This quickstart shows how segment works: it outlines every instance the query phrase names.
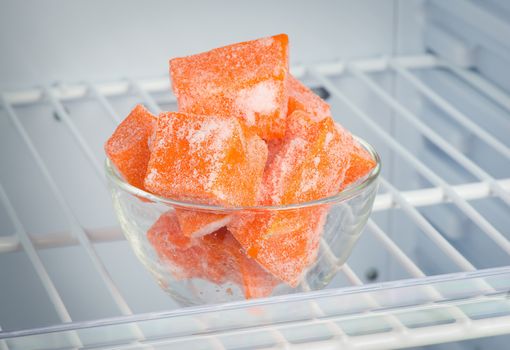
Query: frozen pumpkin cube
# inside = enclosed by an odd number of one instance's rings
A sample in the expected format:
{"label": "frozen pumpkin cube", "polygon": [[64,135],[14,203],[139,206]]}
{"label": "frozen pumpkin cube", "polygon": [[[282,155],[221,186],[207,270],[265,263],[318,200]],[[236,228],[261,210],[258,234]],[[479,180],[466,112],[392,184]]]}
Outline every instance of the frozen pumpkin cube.
{"label": "frozen pumpkin cube", "polygon": [[147,238],[156,251],[160,259],[167,262],[166,266],[175,279],[179,280],[187,278],[191,276],[202,276],[203,272],[202,267],[197,262],[201,251],[192,246],[192,241],[181,234],[177,219],[173,211],[169,211],[161,215],[160,217],[147,232]]}
{"label": "frozen pumpkin cube", "polygon": [[261,205],[267,205],[290,204],[291,200],[287,203],[284,202],[283,196],[286,192],[286,187],[294,170],[299,171],[299,164],[306,157],[308,143],[302,139],[287,140],[280,145],[276,145],[271,149],[270,160],[266,165],[263,179],[258,198]]}
{"label": "frozen pumpkin cube", "polygon": [[156,222],[152,225],[147,234],[149,239],[153,243],[156,241],[161,244],[156,245],[157,247],[177,249],[185,249],[189,248],[193,245],[191,239],[181,234],[179,224],[175,215],[174,211],[169,211],[162,214]]}
{"label": "frozen pumpkin cube", "polygon": [[[253,259],[247,256],[241,251],[241,247],[239,245],[239,250],[238,259],[238,265],[240,270],[241,278],[240,284],[243,286],[244,294],[247,299],[265,297],[269,296],[277,285],[281,283],[281,282],[266,271]],[[232,235],[230,236],[234,239]]]}
{"label": "frozen pumpkin cube", "polygon": [[[176,213],[181,230],[185,236],[192,237],[200,237],[211,233],[226,225],[231,219],[231,215],[226,215],[176,208]],[[260,174],[256,177],[260,179],[263,170],[263,167],[266,162],[268,150],[264,141],[258,137],[248,137],[247,157],[252,160],[248,171],[253,171],[257,174]],[[250,177],[245,178],[250,181]]]}
{"label": "frozen pumpkin cube", "polygon": [[232,216],[185,209],[176,208],[175,212],[183,235],[187,237],[200,237],[211,233],[225,226],[230,220]]}
{"label": "frozen pumpkin cube", "polygon": [[241,277],[238,264],[238,260],[236,255],[240,248],[238,243],[227,230],[225,227],[216,231],[199,239],[197,244],[198,248],[202,251],[197,262],[202,265],[203,270],[203,274],[201,278],[205,279],[217,284],[228,282],[241,283]]}
{"label": "frozen pumpkin cube", "polygon": [[341,187],[345,187],[361,178],[365,176],[375,167],[376,163],[369,153],[361,146],[356,142],[354,144],[353,150],[350,155],[350,165],[346,172],[344,181]]}
{"label": "frozen pumpkin cube", "polygon": [[298,110],[308,113],[311,119],[315,121],[319,121],[331,115],[330,106],[322,99],[311,90],[291,75],[289,75],[288,82],[288,115],[289,115]]}
{"label": "frozen pumpkin cube", "polygon": [[180,229],[175,212],[171,211],[163,214],[148,231],[147,236],[149,241],[155,249],[161,260],[167,262],[166,266],[175,278],[178,280],[190,278],[202,278],[218,284],[226,282],[228,270],[232,265],[233,258],[225,256],[224,264],[219,262],[220,258],[212,256],[210,250],[223,251],[219,246],[224,234],[214,235],[209,235],[206,240],[202,238],[193,240],[183,235]]}
{"label": "frozen pumpkin cube", "polygon": [[[336,126],[330,116],[318,121],[312,120],[307,113],[299,110],[289,115],[286,134],[282,142],[270,144],[271,160],[266,165],[262,189],[258,197],[263,205],[272,205],[291,204],[319,199],[335,194],[339,191],[349,164],[353,143],[351,135],[346,131]],[[238,214],[227,226],[246,252],[270,273],[292,286],[296,286],[304,272],[315,260],[327,211],[327,207],[309,207],[296,210],[268,213]]]}
{"label": "frozen pumpkin cube", "polygon": [[284,33],[274,36],[230,45],[199,54],[180,58],[175,58],[170,61],[170,69],[173,91],[177,98],[179,111],[183,112],[207,115],[219,115],[242,118],[248,126],[254,129],[261,138],[270,139],[282,137],[285,131],[285,121],[287,113],[288,39]]}
{"label": "frozen pumpkin cube", "polygon": [[168,269],[177,280],[191,278],[201,278],[219,284],[230,282],[240,284],[244,290],[246,298],[259,297],[270,295],[274,286],[280,282],[266,272],[251,259],[245,256],[239,244],[227,229],[223,228],[206,236],[195,239],[191,239],[183,235],[179,228],[177,216],[171,211],[163,214],[147,233],[148,238],[161,260],[165,262]]}
{"label": "frozen pumpkin cube", "polygon": [[144,189],[144,180],[146,173],[150,155],[149,144],[149,138],[152,134],[156,118],[141,105],[137,105],[117,128],[113,134],[108,140],[105,145],[106,154],[127,182],[139,188]]}
{"label": "frozen pumpkin cube", "polygon": [[210,204],[234,206],[247,206],[255,204],[258,189],[267,157],[267,147],[263,141],[247,129],[239,119],[222,116],[208,116],[169,112],[159,115],[146,177],[145,185],[148,190],[159,195],[180,200]]}
{"label": "frozen pumpkin cube", "polygon": [[320,239],[327,212],[326,207],[317,207],[279,212],[260,212],[244,213],[236,216],[228,226],[228,228],[250,257],[257,261],[263,268],[279,279],[294,287],[298,285],[306,269],[315,261],[319,247]]}
{"label": "frozen pumpkin cube", "polygon": [[283,144],[276,155],[272,158],[272,162],[267,165],[264,175],[262,195],[263,204],[289,204],[310,201],[333,195],[339,191],[349,165],[353,143],[352,136],[345,130],[336,126],[333,120],[329,116],[317,122],[313,121],[307,113],[301,111],[297,111],[288,117],[287,131]]}
{"label": "frozen pumpkin cube", "polygon": [[[224,270],[225,280],[239,284],[242,288],[247,299],[267,296],[271,294],[274,287],[281,282],[267,272],[252,259],[245,255],[239,243],[224,226],[223,228],[209,235],[203,237],[202,240],[205,247],[205,254],[207,261],[206,265],[208,269],[212,268],[218,271]],[[215,276],[208,270],[206,277]]]}

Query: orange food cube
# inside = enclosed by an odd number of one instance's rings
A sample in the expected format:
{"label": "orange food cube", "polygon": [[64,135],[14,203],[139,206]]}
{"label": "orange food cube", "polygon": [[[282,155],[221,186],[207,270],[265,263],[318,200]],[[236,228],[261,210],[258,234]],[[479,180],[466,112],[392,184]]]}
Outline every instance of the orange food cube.
{"label": "orange food cube", "polygon": [[[296,111],[288,117],[286,135],[282,142],[270,143],[270,162],[266,164],[262,189],[259,194],[260,204],[269,205],[291,204],[315,200],[336,194],[340,189],[348,167],[353,146],[352,136],[345,130],[336,126],[331,118],[327,117],[319,121],[314,121],[309,114],[302,111]],[[327,207],[319,206],[287,211],[245,214],[237,214],[227,226],[246,252],[270,273],[294,287],[299,283],[304,272],[315,260],[319,246],[320,238],[327,213]]]}
{"label": "orange food cube", "polygon": [[223,228],[213,233],[200,238],[197,244],[197,249],[201,251],[195,264],[200,264],[203,270],[201,278],[217,284],[228,282],[241,283],[241,277],[236,254],[239,254],[240,247],[238,243],[227,230],[224,226]]}
{"label": "orange food cube", "polygon": [[291,204],[315,200],[336,194],[339,191],[349,165],[351,151],[353,146],[352,136],[343,129],[336,127],[334,122],[329,116],[315,123],[306,112],[297,111],[288,117],[287,130],[283,145],[267,167],[264,177],[262,194],[263,204]]}
{"label": "orange food cube", "polygon": [[175,58],[170,61],[170,69],[173,91],[177,98],[179,111],[205,115],[219,115],[242,118],[248,126],[254,129],[258,135],[264,139],[281,138],[284,134],[287,111],[288,39],[287,35],[281,34],[274,36],[235,44],[211,50],[203,53],[181,58]]}
{"label": "orange food cube", "polygon": [[163,214],[147,233],[148,238],[161,260],[165,262],[175,279],[200,278],[218,284],[233,282],[241,285],[247,298],[261,297],[270,295],[273,289],[279,281],[263,270],[256,262],[249,258],[242,252],[242,248],[227,229],[223,228],[211,234],[195,239],[191,239],[183,235],[180,229],[175,212],[171,211]]}
{"label": "orange food cube", "polygon": [[159,116],[146,176],[145,185],[148,190],[159,195],[179,200],[229,206],[247,206],[256,204],[256,195],[261,181],[267,155],[267,147],[264,141],[247,129],[242,122],[235,118],[220,116],[207,116],[168,112]]}
{"label": "orange food cube", "polygon": [[159,243],[163,243],[170,247],[176,249],[185,249],[189,248],[193,245],[191,239],[181,234],[180,227],[174,212],[173,211],[169,211],[162,214],[159,218],[151,227],[148,231],[148,237],[150,241],[155,240],[163,240]]}
{"label": "orange food cube", "polygon": [[226,282],[228,270],[232,265],[230,257],[225,256],[226,261],[222,262],[219,254],[225,249],[219,249],[218,245],[224,237],[224,233],[208,235],[208,236],[193,240],[183,235],[180,229],[176,215],[172,210],[163,214],[147,232],[147,236],[149,241],[155,249],[160,259],[166,262],[166,266],[177,280],[192,278],[200,278],[205,279],[217,284]]}
{"label": "orange food cube", "polygon": [[[275,286],[282,283],[267,272],[253,259],[247,256],[238,242],[226,228],[222,228],[214,233],[203,237],[203,241],[206,241],[208,256],[207,264],[208,268],[213,267],[224,266],[226,272],[227,280],[237,283],[242,286],[246,299],[270,296]],[[205,276],[212,276],[209,270]]]}
{"label": "orange food cube", "polygon": [[322,99],[297,79],[291,75],[289,75],[288,82],[288,115],[289,115],[298,110],[308,113],[313,121],[319,121],[331,115],[330,106]]}
{"label": "orange food cube", "polygon": [[[185,236],[192,237],[200,237],[211,233],[226,225],[231,219],[231,215],[226,215],[204,212],[175,208],[181,230]],[[247,152],[247,156],[251,160],[252,172],[254,169],[256,173],[261,173],[263,164],[265,165],[268,151],[265,142],[258,137],[249,137]]]}
{"label": "orange food cube", "polygon": [[[272,294],[274,287],[281,283],[280,281],[267,272],[253,259],[248,257],[242,252],[237,255],[239,270],[240,268],[241,281],[239,282],[243,287],[244,292],[246,299],[266,297]],[[242,249],[238,243],[238,252]],[[229,233],[231,238],[235,240],[231,234]]]}
{"label": "orange food cube", "polygon": [[175,279],[179,280],[187,278],[194,275],[202,275],[201,267],[196,264],[200,252],[192,246],[192,240],[180,234],[180,229],[176,218],[172,210],[168,212],[163,213],[147,232],[147,238],[162,260],[168,261],[167,267]]}
{"label": "orange food cube", "polygon": [[369,153],[361,146],[355,141],[353,150],[350,155],[350,165],[346,172],[344,181],[341,187],[345,187],[361,178],[365,176],[375,167],[376,163]]}
{"label": "orange food cube", "polygon": [[105,145],[106,154],[127,182],[136,187],[144,190],[144,180],[146,173],[150,155],[149,144],[149,138],[152,134],[156,118],[141,105],[137,105],[117,128],[113,134],[108,140]]}
{"label": "orange food cube", "polygon": [[200,237],[211,233],[225,226],[230,221],[231,217],[230,215],[224,215],[212,213],[196,211],[195,210],[175,208],[175,212],[182,234],[187,237]]}
{"label": "orange food cube", "polygon": [[279,279],[294,287],[298,285],[306,269],[315,261],[319,247],[320,239],[328,209],[324,207],[315,207],[281,212],[261,212],[243,213],[236,216],[228,226],[228,228],[250,257],[257,261],[263,268]]}

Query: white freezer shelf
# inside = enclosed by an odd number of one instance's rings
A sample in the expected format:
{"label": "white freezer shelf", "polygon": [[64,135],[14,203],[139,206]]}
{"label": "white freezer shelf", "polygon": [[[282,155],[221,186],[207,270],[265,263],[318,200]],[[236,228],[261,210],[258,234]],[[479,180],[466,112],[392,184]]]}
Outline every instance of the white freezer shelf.
{"label": "white freezer shelf", "polygon": [[[400,194],[404,201],[415,207],[421,207],[430,206],[447,202],[446,195],[443,189],[436,187],[417,190],[405,191],[401,191]],[[79,245],[79,241],[69,232],[62,231],[62,232],[47,233],[42,236],[38,234],[29,235],[29,237],[35,247],[41,249]],[[486,198],[491,196],[490,184],[481,182],[462,184],[461,185],[451,186],[453,191],[460,197],[468,201]],[[84,230],[89,240],[94,243],[121,241],[125,239],[121,230],[117,227],[100,229]],[[13,232],[20,232],[19,228],[12,231],[13,233],[0,237],[0,253],[14,252],[23,249],[22,238]],[[374,202],[373,212],[377,212],[399,207],[391,193],[382,193],[377,196]],[[497,180],[501,187],[510,192],[510,179]],[[2,192],[0,188],[0,196]]]}
{"label": "white freezer shelf", "polygon": [[[446,275],[375,285],[318,291],[309,293],[212,306],[194,307],[166,312],[145,314],[49,327],[35,330],[12,332],[0,335],[11,349],[33,348],[35,344],[51,342],[52,346],[74,346],[68,335],[73,331],[82,341],[85,348],[108,346],[118,349],[129,349],[142,346],[158,347],[171,345],[180,348],[198,349],[211,347],[212,341],[218,341],[233,348],[247,346],[270,348],[312,346],[318,349],[336,347],[373,349],[406,347],[506,334],[510,331],[510,267],[460,274]],[[135,325],[145,333],[145,339],[141,340],[126,331],[130,325]],[[393,323],[395,319],[405,331]]]}
{"label": "white freezer shelf", "polygon": [[[415,111],[379,87],[368,74],[396,74],[504,158],[508,157],[508,144],[487,132],[452,104],[412,76],[414,70],[447,69],[462,78],[471,77],[468,71],[453,69],[430,55],[410,57],[379,58],[350,62],[336,62],[308,67],[295,67],[296,76],[312,77],[329,91],[333,100],[342,102],[352,115],[356,117],[382,141],[382,145],[404,159],[412,170],[418,172],[435,187],[420,186],[416,189],[402,191],[389,182],[383,181],[384,192],[376,199],[375,211],[401,210],[415,228],[421,229],[457,271],[474,271],[475,276],[462,273],[444,278],[472,283],[477,287],[464,296],[469,302],[478,303],[478,299],[488,293],[499,301],[504,293],[500,282],[495,286],[485,279],[500,275],[507,276],[508,268],[481,271],[487,278],[478,279],[476,268],[441,231],[420,211],[420,207],[453,202],[480,230],[480,235],[495,242],[508,258],[509,247],[508,234],[481,215],[470,202],[475,199],[499,198],[505,207],[508,203],[509,178],[498,179],[454,147],[438,133],[424,125]],[[114,341],[108,327],[119,327],[126,322],[130,323],[128,338],[114,340],[121,342],[152,342],[155,337],[137,322],[129,321],[141,315],[132,312],[123,290],[116,284],[93,242],[119,239],[118,230],[84,227],[49,164],[37,146],[33,135],[19,115],[23,108],[49,103],[49,111],[53,110],[66,128],[92,174],[102,183],[101,149],[85,135],[84,126],[72,113],[72,103],[76,101],[89,101],[104,110],[114,126],[121,119],[114,99],[130,95],[133,101],[142,101],[154,111],[174,101],[170,93],[167,78],[144,81],[130,81],[101,84],[76,84],[2,93],[2,104],[6,116],[23,142],[42,177],[70,225],[74,237],[61,233],[54,234],[48,239],[47,232],[36,235],[26,229],[5,188],[0,192],[2,201],[14,226],[16,235],[0,236],[0,252],[9,253],[24,249],[63,325],[74,330],[68,340],[77,346],[87,344],[87,333],[96,341]],[[461,305],[453,305],[455,297],[430,285],[434,279],[423,279],[426,275],[415,256],[409,254],[409,250],[383,222],[369,221],[368,229],[399,267],[406,271],[406,276],[416,279],[388,285],[376,284],[364,287],[363,280],[348,264],[339,273],[354,288],[344,287],[307,295],[282,297],[256,302],[257,307],[274,308],[265,315],[252,315],[252,322],[272,324],[263,329],[278,344],[292,344],[293,332],[278,327],[278,318],[285,314],[287,300],[302,297],[314,313],[299,321],[308,327],[336,310],[322,297],[334,293],[342,294],[352,290],[353,300],[346,305],[358,305],[357,315],[325,322],[327,331],[333,333],[334,341],[366,348],[379,343],[375,340],[379,335],[389,332],[402,344],[426,344],[434,341],[425,334],[445,333],[443,341],[487,335],[509,333],[504,318],[489,317],[501,325],[492,331],[466,313]],[[96,320],[66,324],[71,318],[64,302],[40,258],[42,248],[59,247],[70,244],[77,244],[82,247],[122,317],[101,322]],[[375,120],[355,99],[347,96],[332,79],[348,74],[381,101],[384,106],[396,112],[395,119],[403,118],[410,123],[413,130],[443,150],[466,172],[471,173],[477,182],[452,185],[437,174],[421,159],[407,150],[404,144]],[[425,282],[428,295],[426,303],[444,298],[448,317],[453,317],[454,322],[447,322],[448,326],[432,324],[441,321],[437,312],[415,332],[412,325],[414,317],[400,317],[406,310],[402,303],[394,306],[398,311],[388,311],[385,301],[364,290],[381,288],[388,291],[403,291],[398,286],[406,283],[412,286],[420,286]],[[8,332],[0,333],[1,338],[11,338],[3,345],[9,348],[18,341],[30,342],[30,334],[44,333],[35,337],[59,338],[52,331],[64,328],[31,329],[24,333]],[[383,327],[375,321],[374,331],[369,335],[356,334],[356,340],[347,333],[363,333],[362,325],[354,320],[364,316],[369,310],[378,310],[374,316],[387,325]],[[491,86],[483,91],[499,105],[509,97],[478,75],[475,82],[470,82],[476,90]],[[211,338],[216,348],[229,347],[234,338],[220,339],[215,336],[204,336],[209,347]],[[248,302],[236,304],[244,318],[253,304]],[[302,334],[301,343],[314,340],[321,331]],[[226,305],[200,309],[205,312],[223,312]],[[197,324],[200,329],[213,329],[211,323],[201,321]],[[191,317],[195,309],[182,309],[175,312]],[[253,327],[249,323],[247,332],[258,331],[259,326]],[[171,321],[171,314],[158,314],[166,320]],[[224,334],[241,334],[232,328]],[[200,336],[188,339],[200,343]],[[170,341],[184,341],[181,336]],[[196,330],[184,329],[188,335]],[[87,328],[93,324],[102,328]],[[421,304],[414,299],[411,304]],[[313,294],[315,301],[308,300]],[[164,337],[172,337],[167,332]]]}

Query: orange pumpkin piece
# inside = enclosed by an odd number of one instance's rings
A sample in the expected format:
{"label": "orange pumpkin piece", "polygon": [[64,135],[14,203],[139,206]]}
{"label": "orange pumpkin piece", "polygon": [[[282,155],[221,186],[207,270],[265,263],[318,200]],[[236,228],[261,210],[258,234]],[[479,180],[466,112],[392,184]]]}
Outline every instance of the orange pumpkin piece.
{"label": "orange pumpkin piece", "polygon": [[230,215],[224,215],[185,209],[175,208],[175,212],[182,234],[187,237],[201,237],[211,233],[225,226],[230,221],[231,217]]}
{"label": "orange pumpkin piece", "polygon": [[249,127],[254,129],[259,136],[266,140],[283,137],[285,130],[285,121],[287,113],[288,41],[287,35],[281,34],[275,36],[239,43],[214,49],[210,51],[186,57],[175,58],[170,61],[170,72],[174,94],[177,98],[179,111],[205,115],[214,115],[233,116],[243,119]]}
{"label": "orange pumpkin piece", "polygon": [[[271,295],[275,287],[281,282],[263,269],[255,260],[247,256],[241,251],[242,249],[238,243],[238,253],[236,256],[238,260],[238,264],[241,277],[241,281],[239,282],[243,287],[244,294],[246,299],[266,297]],[[235,240],[231,233],[229,233],[231,239]]]}
{"label": "orange pumpkin piece", "polygon": [[221,284],[229,281],[239,284],[241,281],[240,271],[237,262],[237,258],[235,250],[239,251],[240,247],[238,243],[227,230],[225,226],[217,231],[202,237],[196,241],[196,249],[201,252],[194,264],[201,265],[202,271],[202,276],[196,276],[217,284]]}
{"label": "orange pumpkin piece", "polygon": [[188,278],[195,275],[202,275],[201,267],[195,264],[201,252],[193,247],[191,239],[180,234],[180,229],[176,218],[172,210],[168,212],[163,213],[147,232],[147,238],[156,251],[160,258],[168,262],[167,267],[173,275],[175,279],[180,280]]}
{"label": "orange pumpkin piece", "polygon": [[[184,201],[230,206],[249,206],[255,204],[258,189],[267,157],[267,147],[262,139],[252,133],[236,118],[217,116],[207,116],[168,112],[159,116],[146,176],[145,185],[148,190],[162,196]],[[255,157],[253,147],[257,150]]]}
{"label": "orange pumpkin piece", "polygon": [[355,182],[361,178],[365,177],[375,166],[376,162],[366,150],[356,142],[355,142],[353,150],[350,155],[350,165],[346,172],[344,181],[342,185],[342,189],[350,184]]}
{"label": "orange pumpkin piece", "polygon": [[150,155],[149,144],[149,139],[152,134],[156,118],[139,103],[119,125],[105,144],[105,152],[109,158],[127,182],[136,187],[144,190],[144,180]]}
{"label": "orange pumpkin piece", "polygon": [[287,204],[298,203],[315,200],[336,194],[339,191],[349,165],[351,151],[353,146],[352,136],[345,129],[337,127],[331,118],[327,117],[317,122],[313,121],[307,113],[300,111],[296,111],[288,117],[287,131],[283,144],[272,160],[271,164],[266,165],[263,183],[263,204]]}
{"label": "orange pumpkin piece", "polygon": [[174,212],[173,211],[169,211],[162,214],[158,219],[151,227],[148,231],[148,235],[149,241],[153,242],[158,241],[158,246],[176,249],[185,249],[190,248],[193,244],[191,239],[181,234],[180,227]]}
{"label": "orange pumpkin piece", "polygon": [[211,234],[195,239],[191,239],[183,235],[179,227],[178,221],[175,212],[171,211],[163,214],[149,230],[147,234],[148,238],[161,260],[165,262],[175,279],[201,278],[216,284],[220,284],[228,282],[233,282],[241,285],[247,298],[262,297],[270,295],[279,281],[266,272],[253,260],[249,258],[243,253],[240,245],[225,227]]}
{"label": "orange pumpkin piece", "polygon": [[[352,136],[345,130],[336,126],[330,116],[316,122],[304,111],[296,111],[288,117],[286,134],[281,144],[275,143],[271,144],[271,160],[266,166],[262,188],[259,197],[262,205],[285,205],[315,200],[336,194],[340,189],[348,168],[353,145]],[[294,287],[299,283],[303,274],[316,258],[321,234],[327,213],[327,207],[317,206],[294,210],[269,213],[242,213],[235,216],[227,226],[246,252],[270,273]]]}
{"label": "orange pumpkin piece", "polygon": [[266,270],[279,279],[294,287],[298,286],[304,272],[315,260],[318,252],[321,235],[328,209],[324,207],[315,207],[279,212],[261,212],[243,213],[239,215],[228,225],[229,229],[250,257],[256,261]]}
{"label": "orange pumpkin piece", "polygon": [[311,119],[315,121],[319,121],[331,115],[330,106],[322,99],[306,86],[297,79],[291,75],[289,75],[288,82],[288,115],[291,115],[295,111],[299,110],[308,113]]}

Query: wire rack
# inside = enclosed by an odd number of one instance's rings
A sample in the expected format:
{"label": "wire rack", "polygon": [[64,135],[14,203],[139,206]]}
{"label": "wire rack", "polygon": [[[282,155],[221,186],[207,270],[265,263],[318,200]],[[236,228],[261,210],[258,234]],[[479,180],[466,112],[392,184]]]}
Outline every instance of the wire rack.
{"label": "wire rack", "polygon": [[[146,313],[135,312],[98,251],[99,243],[124,239],[119,229],[95,230],[84,227],[55,175],[20,116],[20,109],[45,102],[67,129],[98,178],[104,183],[102,158],[66,106],[68,102],[86,100],[99,106],[116,125],[123,119],[113,101],[119,96],[132,95],[157,114],[164,106],[174,103],[167,78],[144,80],[129,79],[105,83],[60,84],[19,91],[3,92],[0,97],[4,115],[12,125],[42,175],[41,181],[50,191],[71,231],[39,236],[28,231],[6,186],[0,183],[0,200],[14,229],[14,234],[0,236],[0,255],[23,251],[28,258],[58,317],[59,324],[23,330],[17,329],[0,332],[0,349],[14,349],[32,346],[38,342],[73,348],[84,348],[113,343],[120,348],[192,344],[217,349],[254,345],[256,343],[237,343],[247,334],[262,347],[299,347],[313,341],[317,347],[396,348],[510,333],[510,304],[507,293],[510,288],[510,242],[508,228],[497,224],[474,204],[477,200],[494,199],[506,214],[510,205],[510,177],[493,177],[488,169],[471,158],[453,137],[447,137],[376,80],[380,74],[389,74],[401,80],[424,100],[442,113],[475,142],[481,143],[510,168],[510,149],[508,139],[502,139],[474,120],[461,108],[443,96],[419,76],[422,71],[446,71],[508,114],[510,110],[510,96],[476,72],[455,67],[431,55],[372,59],[293,67],[295,76],[306,78],[327,91],[334,106],[338,104],[395,157],[401,160],[426,184],[402,189],[397,186],[394,173],[382,173],[380,193],[375,200],[374,215],[398,210],[413,227],[425,235],[434,248],[430,255],[440,252],[455,274],[429,273],[420,267],[420,258],[410,252],[398,237],[399,228],[370,219],[364,235],[381,247],[403,273],[386,279],[386,283],[364,284],[363,279],[347,262],[338,273],[351,285],[323,291],[213,307],[203,307]],[[41,257],[41,251],[79,245],[84,250],[89,261],[113,300],[118,312],[115,318],[102,318],[73,322],[72,314]],[[411,151],[393,131],[383,127],[378,118],[342,88],[341,77],[347,77],[363,88],[393,113],[392,118],[405,122],[408,129],[442,152],[473,181],[456,181],[440,174],[415,152]],[[447,203],[463,215],[484,239],[492,241],[502,257],[500,266],[477,267],[423,209]],[[505,313],[472,314],[473,305],[497,304],[496,309],[509,311]],[[433,312],[429,321],[417,326],[405,315]],[[273,311],[293,307],[307,311],[287,318]],[[192,322],[178,333],[171,330],[172,322]],[[333,263],[337,258],[327,247],[323,247]],[[257,317],[249,312],[256,310],[261,316],[267,311],[272,317]],[[463,288],[447,288],[453,281]],[[376,322],[370,331],[365,330],[370,321]],[[396,291],[400,300],[387,296]],[[98,333],[91,338],[86,331]],[[159,333],[152,331],[157,322]],[[366,326],[354,325],[362,320]],[[509,118],[503,122],[509,128]],[[166,321],[170,327],[160,327]],[[122,334],[112,338],[111,333]]]}

